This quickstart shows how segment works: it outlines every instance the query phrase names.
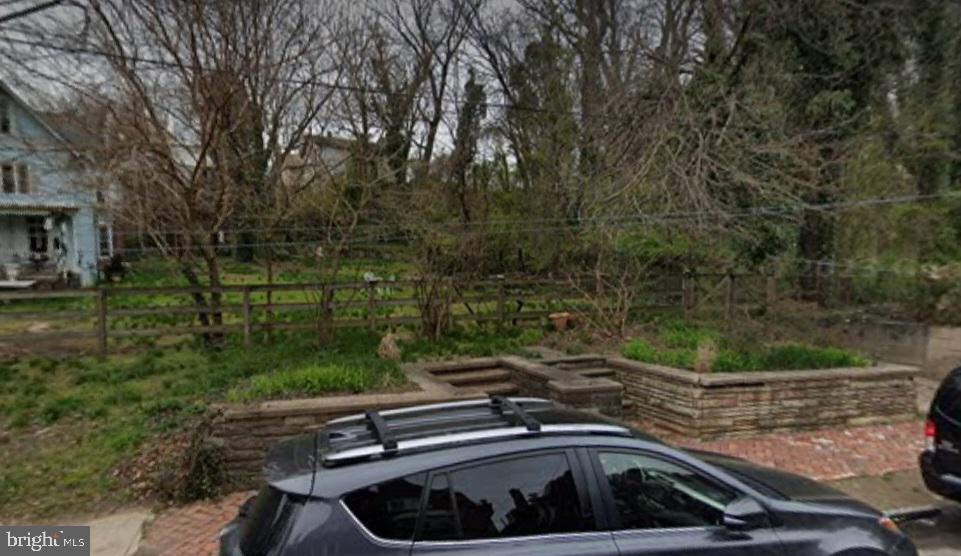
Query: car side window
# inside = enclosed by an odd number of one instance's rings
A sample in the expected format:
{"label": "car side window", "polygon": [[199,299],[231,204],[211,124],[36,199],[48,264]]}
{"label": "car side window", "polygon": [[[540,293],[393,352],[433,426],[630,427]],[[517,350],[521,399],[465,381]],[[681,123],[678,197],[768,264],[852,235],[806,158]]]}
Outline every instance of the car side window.
{"label": "car side window", "polygon": [[[458,528],[456,538],[467,540],[595,531],[593,516],[582,505],[568,458],[564,453],[550,453],[498,461],[452,471],[438,488],[432,485],[432,499],[427,508],[421,535],[421,540],[445,540],[451,538],[451,524]],[[445,500],[443,493],[445,488],[449,488],[450,498]],[[453,514],[447,513],[452,506]]]}
{"label": "car side window", "polygon": [[419,540],[455,540],[460,538],[460,529],[456,513],[453,506],[453,500],[448,478],[446,474],[439,474],[434,476],[428,493],[419,536]]}
{"label": "car side window", "polygon": [[383,539],[400,540],[412,540],[426,475],[423,473],[394,480],[355,491],[345,496],[344,502],[351,512],[371,533]]}
{"label": "car side window", "polygon": [[655,458],[636,453],[600,452],[598,458],[609,485],[612,497],[621,521],[621,529],[652,529],[717,526],[722,524],[724,508],[737,497],[737,493],[718,484],[684,467]]}

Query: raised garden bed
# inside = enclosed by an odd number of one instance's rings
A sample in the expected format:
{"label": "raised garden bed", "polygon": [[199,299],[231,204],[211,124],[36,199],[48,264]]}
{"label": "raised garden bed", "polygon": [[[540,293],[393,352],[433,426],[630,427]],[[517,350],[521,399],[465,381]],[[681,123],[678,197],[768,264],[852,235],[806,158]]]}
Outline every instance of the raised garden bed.
{"label": "raised garden bed", "polygon": [[880,364],[872,366],[812,370],[762,371],[735,373],[701,373],[621,358],[609,358],[606,365],[617,372],[617,380],[624,386],[624,398],[631,408],[625,418],[633,418],[644,425],[678,434],[697,438],[804,430],[835,426],[887,423],[916,417],[916,393],[914,379],[919,370],[911,366]]}
{"label": "raised garden bed", "polygon": [[871,366],[871,360],[860,354],[836,347],[825,347],[796,342],[766,342],[760,337],[743,338],[735,337],[710,327],[689,325],[683,322],[672,322],[663,327],[656,336],[635,339],[624,344],[621,351],[624,357],[645,363],[705,372],[726,373],[784,370],[812,370]]}
{"label": "raised garden bed", "polygon": [[369,410],[376,410],[481,397],[490,394],[500,394],[545,397],[569,406],[598,411],[614,416],[620,416],[622,407],[622,386],[609,378],[586,376],[517,357],[488,357],[459,361],[439,362],[411,366],[405,370],[413,388],[406,392],[321,397],[305,399],[271,401],[252,404],[228,404],[219,406],[220,414],[214,426],[214,436],[224,449],[226,466],[231,481],[239,485],[251,485],[259,478],[265,452],[273,444],[284,439],[317,429],[332,419]]}

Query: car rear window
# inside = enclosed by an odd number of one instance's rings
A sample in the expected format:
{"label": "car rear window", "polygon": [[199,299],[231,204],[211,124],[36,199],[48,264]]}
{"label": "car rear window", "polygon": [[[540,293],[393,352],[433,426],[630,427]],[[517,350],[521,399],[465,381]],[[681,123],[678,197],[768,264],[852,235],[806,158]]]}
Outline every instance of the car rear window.
{"label": "car rear window", "polygon": [[352,513],[368,531],[382,539],[401,540],[412,540],[419,509],[421,497],[427,475],[422,473],[390,481],[355,491],[345,496],[344,503]]}
{"label": "car rear window", "polygon": [[961,368],[957,368],[950,373],[942,383],[937,392],[935,398],[935,405],[943,412],[949,415],[957,415],[961,409]]}
{"label": "car rear window", "polygon": [[246,519],[240,543],[242,552],[245,556],[258,556],[266,553],[281,542],[286,534],[293,520],[294,515],[301,505],[301,500],[270,486],[266,486],[260,491],[247,512]]}

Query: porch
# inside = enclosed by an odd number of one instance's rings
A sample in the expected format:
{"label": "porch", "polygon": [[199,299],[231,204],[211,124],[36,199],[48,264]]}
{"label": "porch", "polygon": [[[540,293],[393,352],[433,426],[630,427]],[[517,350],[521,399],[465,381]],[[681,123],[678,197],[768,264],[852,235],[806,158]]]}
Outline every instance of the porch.
{"label": "porch", "polygon": [[73,233],[73,212],[36,211],[28,213],[0,212],[0,279],[11,287],[33,282],[30,286],[36,287],[79,284],[80,269],[76,263],[76,258],[71,256],[75,243],[72,239]]}

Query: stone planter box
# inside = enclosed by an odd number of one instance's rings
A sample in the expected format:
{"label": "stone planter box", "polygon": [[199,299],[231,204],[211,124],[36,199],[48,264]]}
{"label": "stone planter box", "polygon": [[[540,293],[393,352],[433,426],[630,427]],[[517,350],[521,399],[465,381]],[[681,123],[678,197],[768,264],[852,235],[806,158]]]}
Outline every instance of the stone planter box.
{"label": "stone planter box", "polygon": [[504,357],[426,364],[407,369],[407,375],[418,388],[414,391],[399,393],[338,396],[293,400],[270,401],[248,405],[223,405],[216,408],[219,413],[214,425],[213,438],[225,450],[225,463],[230,480],[237,486],[253,486],[260,477],[265,453],[275,442],[320,428],[329,420],[370,410],[378,410],[475,398],[480,394],[465,394],[433,377],[429,371],[441,369],[452,370],[466,370],[499,367],[510,371],[512,382],[518,386],[519,395],[547,398],[568,406],[597,411],[616,417],[622,413],[622,385],[606,378],[586,378],[516,357]]}
{"label": "stone planter box", "polygon": [[884,423],[916,418],[916,392],[914,379],[920,372],[913,366],[881,364],[873,367],[814,370],[705,374],[617,358],[607,359],[608,366],[616,370],[618,380],[624,387],[623,397],[632,406],[626,418],[677,434],[698,438],[746,435],[770,432],[808,430],[822,427]]}

